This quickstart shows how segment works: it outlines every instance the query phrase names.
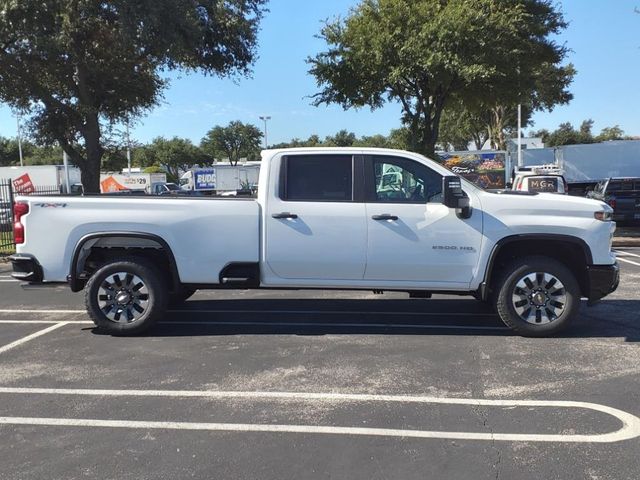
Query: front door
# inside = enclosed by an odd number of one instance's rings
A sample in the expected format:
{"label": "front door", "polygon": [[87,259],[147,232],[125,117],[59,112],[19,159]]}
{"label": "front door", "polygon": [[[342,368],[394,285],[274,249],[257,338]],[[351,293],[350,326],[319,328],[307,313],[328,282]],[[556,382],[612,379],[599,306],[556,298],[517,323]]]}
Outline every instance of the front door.
{"label": "front door", "polygon": [[482,211],[476,210],[469,219],[458,218],[455,211],[442,204],[442,176],[426,164],[402,156],[368,156],[365,162],[366,211],[368,227],[367,265],[364,280],[392,281],[408,285],[423,281],[426,287],[461,288],[470,282],[477,267],[482,237]]}
{"label": "front door", "polygon": [[300,155],[290,154],[280,160],[278,192],[269,197],[265,219],[266,236],[265,241],[265,257],[268,266],[279,279],[297,279],[296,284],[309,283],[336,280],[362,280],[366,261],[366,244],[367,226],[365,216],[365,206],[361,199],[354,201],[354,161],[352,155],[321,154],[310,154]]}

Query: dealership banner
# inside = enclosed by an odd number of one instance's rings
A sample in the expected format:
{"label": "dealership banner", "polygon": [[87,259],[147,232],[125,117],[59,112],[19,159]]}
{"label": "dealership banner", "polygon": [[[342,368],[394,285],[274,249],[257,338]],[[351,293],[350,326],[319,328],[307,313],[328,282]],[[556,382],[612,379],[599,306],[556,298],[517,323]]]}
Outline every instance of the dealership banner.
{"label": "dealership banner", "polygon": [[196,171],[195,176],[195,190],[209,190],[216,189],[216,170],[213,168],[209,168],[205,169],[201,169]]}
{"label": "dealership banner", "polygon": [[439,152],[438,155],[444,162],[444,166],[453,172],[478,185],[486,189],[505,189],[505,174],[506,156],[505,152]]}

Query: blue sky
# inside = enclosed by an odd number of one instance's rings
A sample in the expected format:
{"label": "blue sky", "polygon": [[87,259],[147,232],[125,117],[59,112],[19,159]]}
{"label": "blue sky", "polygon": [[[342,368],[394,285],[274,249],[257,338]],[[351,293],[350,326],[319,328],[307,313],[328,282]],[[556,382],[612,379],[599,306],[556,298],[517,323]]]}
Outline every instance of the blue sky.
{"label": "blue sky", "polygon": [[[269,144],[296,138],[305,138],[315,133],[323,137],[344,128],[361,135],[384,134],[399,125],[400,108],[392,104],[373,112],[368,109],[344,112],[340,106],[312,107],[308,97],[317,91],[314,80],[307,72],[306,58],[323,49],[323,42],[315,38],[324,19],[347,13],[358,0],[271,0],[268,13],[263,21],[259,41],[259,58],[255,65],[252,78],[234,81],[196,75],[171,75],[171,87],[166,91],[163,103],[138,122],[132,131],[132,138],[145,143],[157,136],[181,136],[198,142],[212,126],[235,120],[261,125],[258,116],[266,114],[273,118],[269,123]],[[575,98],[569,105],[536,114],[534,128],[555,128],[559,123],[568,121],[578,125],[583,119],[593,118],[595,132],[606,126],[619,124],[627,134],[640,136],[640,14],[634,14],[634,7],[640,7],[640,0],[566,0],[559,2],[570,25],[559,39],[573,50],[569,59],[576,66],[578,73],[571,88]],[[0,136],[14,136],[16,128],[11,112],[3,106],[0,110]]]}

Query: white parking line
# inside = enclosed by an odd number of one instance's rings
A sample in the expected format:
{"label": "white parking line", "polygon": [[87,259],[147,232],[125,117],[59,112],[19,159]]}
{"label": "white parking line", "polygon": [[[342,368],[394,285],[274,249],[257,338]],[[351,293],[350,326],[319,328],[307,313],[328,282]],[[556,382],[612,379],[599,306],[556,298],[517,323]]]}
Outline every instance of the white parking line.
{"label": "white parking line", "polygon": [[31,340],[46,334],[59,328],[67,325],[67,322],[59,322],[44,329],[36,332],[13,342],[6,345],[0,347],[0,353],[3,353],[9,350],[25,343]]}
{"label": "white parking line", "polygon": [[640,266],[640,263],[629,260],[622,258],[617,258],[617,261],[625,263],[630,264],[637,266]]}
{"label": "white parking line", "polygon": [[352,435],[417,438],[533,442],[594,443],[613,443],[640,437],[640,418],[627,412],[600,404],[570,401],[520,400],[499,400],[452,398],[417,396],[299,392],[245,392],[241,391],[137,390],[64,389],[0,387],[0,393],[13,394],[35,394],[121,397],[125,396],[150,397],[236,399],[239,398],[281,400],[293,399],[306,401],[313,400],[336,402],[379,402],[511,407],[528,407],[585,409],[603,413],[614,417],[622,423],[622,427],[616,431],[600,434],[570,434],[496,433],[445,431],[407,430],[399,429],[304,425],[175,422],[159,421],[132,421],[105,419],[44,418],[36,417],[0,417],[0,424],[53,426],[185,430],[253,432],[310,433],[340,435]]}
{"label": "white parking line", "polygon": [[631,256],[635,257],[640,258],[640,255],[626,251],[619,251],[617,250],[613,252],[617,255],[627,256]]}
{"label": "white parking line", "polygon": [[[306,327],[328,327],[351,328],[357,327],[364,328],[417,329],[430,329],[477,330],[500,331],[509,330],[509,327],[495,326],[489,326],[434,324],[427,325],[415,324],[362,323],[348,323],[286,322],[237,322],[231,321],[225,322],[209,321],[161,321],[157,324],[164,325],[186,325],[195,326],[199,325],[208,326],[262,326],[281,327],[285,326]],[[56,324],[60,321],[52,320],[0,320],[0,324]],[[64,324],[93,324],[93,321],[65,321]]]}
{"label": "white parking line", "polygon": [[[459,313],[451,312],[391,312],[369,311],[340,311],[318,310],[237,310],[184,309],[180,310],[169,310],[170,313],[214,313],[231,314],[235,313],[248,314],[254,313],[271,314],[293,314],[334,315],[343,314],[364,315],[397,316],[441,316],[446,317],[448,316],[495,317],[496,313],[470,312],[463,312]],[[33,309],[0,309],[0,313],[20,313],[65,314],[86,313],[86,310],[55,310]]]}

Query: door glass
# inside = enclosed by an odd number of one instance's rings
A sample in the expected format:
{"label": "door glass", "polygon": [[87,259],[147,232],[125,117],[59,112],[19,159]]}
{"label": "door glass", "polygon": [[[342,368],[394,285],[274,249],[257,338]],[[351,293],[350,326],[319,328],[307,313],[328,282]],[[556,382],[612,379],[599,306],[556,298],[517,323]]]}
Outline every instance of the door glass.
{"label": "door glass", "polygon": [[396,157],[374,157],[372,164],[374,181],[371,201],[381,203],[442,203],[442,176],[428,167],[415,161]]}
{"label": "door glass", "polygon": [[285,199],[291,201],[353,201],[353,169],[352,156],[348,155],[301,155],[287,157],[286,186]]}

